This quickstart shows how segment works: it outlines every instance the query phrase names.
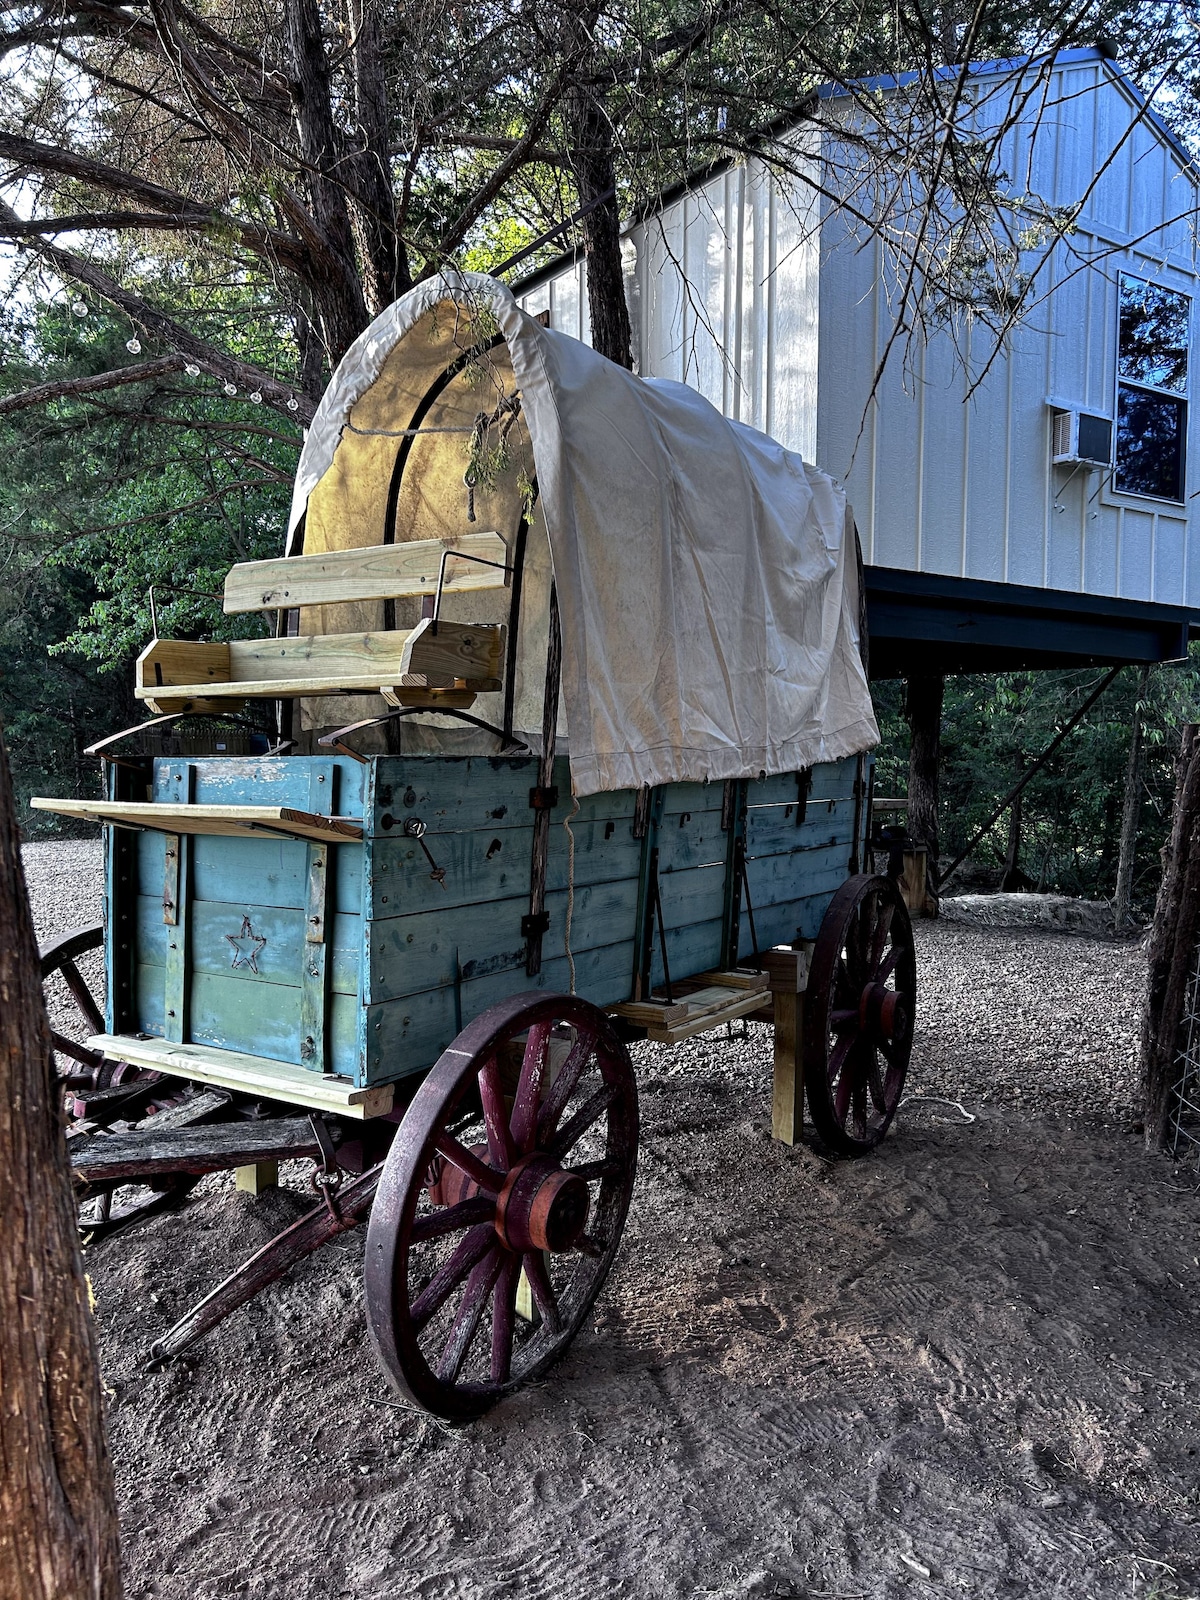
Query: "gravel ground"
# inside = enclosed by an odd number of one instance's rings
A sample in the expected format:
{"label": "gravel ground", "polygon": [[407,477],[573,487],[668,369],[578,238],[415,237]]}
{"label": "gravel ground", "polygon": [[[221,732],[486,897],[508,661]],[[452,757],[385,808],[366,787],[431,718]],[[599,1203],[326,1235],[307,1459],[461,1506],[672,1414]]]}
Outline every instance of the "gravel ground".
{"label": "gravel ground", "polygon": [[[787,1149],[769,1139],[770,1033],[758,1026],[637,1053],[642,1122],[639,1176],[621,1253],[593,1317],[556,1370],[467,1429],[449,1430],[396,1404],[373,1361],[361,1301],[362,1237],[352,1234],[306,1261],[165,1372],[146,1372],[145,1348],[183,1309],[306,1205],[297,1187],[254,1199],[218,1185],[184,1210],[90,1247],[131,1599],[392,1600],[396,1595],[563,1600],[768,1596],[862,1600],[933,1594],[1193,1600],[1200,1594],[1200,1357],[1200,1196],[1195,1176],[1145,1152],[1130,1126],[1142,959],[1138,948],[1069,934],[919,925],[920,1020],[908,1101],[884,1145],[866,1161],[831,1164],[806,1144]],[[78,923],[98,896],[95,847],[28,846],[29,881],[43,926]]]}

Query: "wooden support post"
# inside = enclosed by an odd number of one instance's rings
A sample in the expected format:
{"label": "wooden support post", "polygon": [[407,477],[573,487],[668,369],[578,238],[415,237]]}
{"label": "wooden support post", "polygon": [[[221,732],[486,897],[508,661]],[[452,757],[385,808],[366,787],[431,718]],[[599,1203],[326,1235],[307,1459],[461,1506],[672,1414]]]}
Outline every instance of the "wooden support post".
{"label": "wooden support post", "polygon": [[791,1146],[801,1141],[803,1129],[803,1018],[809,959],[808,948],[775,947],[763,953],[763,964],[769,978],[774,1007],[774,1063],[772,1105],[772,1138]]}
{"label": "wooden support post", "polygon": [[914,916],[926,916],[928,870],[927,863],[928,858],[926,847],[905,850],[902,855],[903,869],[899,884],[901,895],[907,910]]}
{"label": "wooden support post", "polygon": [[278,1161],[272,1159],[237,1167],[235,1171],[235,1183],[237,1191],[257,1196],[268,1189],[272,1189],[278,1186]]}
{"label": "wooden support post", "polygon": [[914,844],[926,851],[928,893],[918,905],[906,897],[908,908],[916,915],[937,916],[938,836],[940,739],[943,705],[944,679],[937,675],[914,675],[905,680],[905,713],[911,729],[908,799],[908,830]]}

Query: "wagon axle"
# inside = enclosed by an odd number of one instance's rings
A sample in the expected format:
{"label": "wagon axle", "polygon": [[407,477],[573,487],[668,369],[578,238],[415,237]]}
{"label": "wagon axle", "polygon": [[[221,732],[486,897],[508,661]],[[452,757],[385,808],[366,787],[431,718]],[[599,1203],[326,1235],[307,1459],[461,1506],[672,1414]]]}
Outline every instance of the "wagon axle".
{"label": "wagon axle", "polygon": [[861,1030],[889,1042],[905,1035],[910,1024],[904,997],[877,980],[863,989],[858,1008],[858,1022]]}
{"label": "wagon axle", "polygon": [[[503,1248],[516,1254],[534,1250],[562,1253],[575,1247],[585,1227],[590,1208],[590,1196],[586,1181],[543,1153],[535,1152],[518,1160],[505,1175],[497,1175],[502,1184],[497,1193],[494,1229]],[[438,1157],[426,1185],[433,1205],[448,1209],[487,1192],[476,1178]],[[482,1162],[487,1162],[488,1145],[478,1143],[470,1152]]]}

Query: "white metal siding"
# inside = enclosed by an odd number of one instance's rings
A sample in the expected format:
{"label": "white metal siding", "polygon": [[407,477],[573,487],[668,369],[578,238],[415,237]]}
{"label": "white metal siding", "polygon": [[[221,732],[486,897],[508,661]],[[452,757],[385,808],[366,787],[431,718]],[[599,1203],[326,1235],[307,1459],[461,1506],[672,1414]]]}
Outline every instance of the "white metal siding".
{"label": "white metal siding", "polygon": [[[1200,487],[1200,286],[1191,224],[1198,198],[1194,179],[1158,131],[1137,121],[1136,106],[1098,61],[1055,72],[1049,92],[1005,152],[1005,166],[1019,192],[1029,183],[1048,202],[1066,206],[1087,197],[1072,240],[1057,249],[1034,308],[1006,343],[971,400],[948,336],[939,335],[884,374],[874,406],[867,404],[874,372],[892,326],[877,247],[856,251],[838,217],[827,218],[823,234],[817,462],[847,482],[869,563],[957,576],[1200,606],[1200,529],[1188,498],[1182,507],[1113,492],[1106,474],[1050,465],[1050,403],[1115,416],[1117,276],[1122,269],[1193,295],[1187,495]],[[971,333],[970,367],[977,372],[993,350],[986,328]]]}
{"label": "white metal siding", "polygon": [[[896,346],[872,404],[868,402],[877,365],[893,327],[880,244],[853,238],[835,214],[818,227],[815,193],[794,181],[787,192],[755,161],[738,166],[692,190],[628,232],[636,257],[628,280],[636,362],[643,375],[688,381],[728,415],[760,427],[847,483],[868,563],[934,573],[1200,606],[1200,526],[1191,496],[1200,490],[1200,295],[1194,227],[1199,196],[1195,178],[1101,61],[1066,62],[1030,102],[1025,122],[1008,137],[1002,160],[1015,188],[1061,206],[1084,201],[1075,233],[1042,277],[1037,304],[994,359],[975,396],[947,336],[936,336],[905,365]],[[1113,493],[1104,474],[1050,465],[1051,404],[1115,416],[1117,275],[1123,269],[1193,295],[1187,487],[1184,507]],[[552,326],[588,339],[585,268],[580,262],[524,298],[528,310],[550,309]],[[964,335],[971,372],[993,357],[989,331],[978,326]],[[982,86],[978,117],[986,122],[988,94],[1008,98],[999,78]]]}
{"label": "white metal siding", "polygon": [[[630,292],[636,366],[642,375],[686,382],[707,396],[724,414],[764,430],[811,461],[816,447],[819,273],[816,236],[820,218],[814,190],[791,180],[785,189],[758,161],[734,167],[692,190],[627,232],[637,257]],[[584,265],[580,261],[521,299],[528,311],[550,310],[552,327],[589,340]]]}

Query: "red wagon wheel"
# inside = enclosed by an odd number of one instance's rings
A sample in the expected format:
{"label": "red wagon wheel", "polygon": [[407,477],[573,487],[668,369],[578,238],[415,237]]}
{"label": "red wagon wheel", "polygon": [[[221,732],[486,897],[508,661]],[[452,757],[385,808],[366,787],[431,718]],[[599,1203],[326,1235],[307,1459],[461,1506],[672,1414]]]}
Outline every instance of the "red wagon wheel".
{"label": "red wagon wheel", "polygon": [[575,1336],[610,1270],[620,1240],[635,1175],[638,1126],[636,1087],[628,1053],[605,1014],[586,1001],[562,995],[525,993],[494,1006],[457,1035],[413,1098],[387,1159],[368,1227],[365,1272],[369,1323],[383,1363],[400,1392],[434,1413],[459,1422],[478,1416],[504,1394],[544,1372]]}
{"label": "red wagon wheel", "polygon": [[824,1145],[838,1155],[855,1156],[869,1151],[883,1139],[901,1098],[911,1051],[916,997],[916,966],[911,921],[894,880],[863,874],[850,877],[835,894],[821,924],[813,954],[805,1006],[804,1075],[812,1121]]}
{"label": "red wagon wheel", "polygon": [[102,990],[97,996],[76,965],[80,957],[102,948],[104,940],[103,925],[97,924],[60,935],[42,944],[39,950],[42,980],[45,988],[56,977],[62,978],[71,1002],[64,1007],[58,997],[46,994],[51,1017],[51,1036],[60,1076],[77,1075],[84,1076],[94,1086],[104,1058],[84,1045],[85,1037],[105,1032]]}

